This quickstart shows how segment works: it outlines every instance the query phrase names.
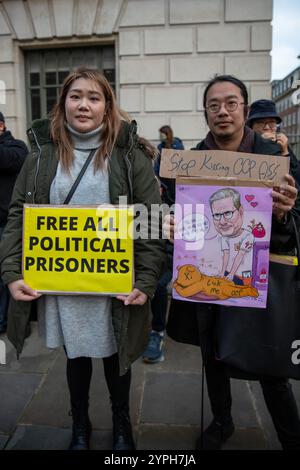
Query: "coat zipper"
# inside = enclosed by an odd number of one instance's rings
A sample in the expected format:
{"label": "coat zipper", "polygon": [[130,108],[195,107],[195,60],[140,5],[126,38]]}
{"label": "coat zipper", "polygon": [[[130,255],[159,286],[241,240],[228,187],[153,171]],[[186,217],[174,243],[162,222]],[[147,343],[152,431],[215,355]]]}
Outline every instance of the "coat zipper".
{"label": "coat zipper", "polygon": [[32,200],[33,198],[33,204],[35,204],[35,199],[37,184],[37,179],[39,171],[41,154],[41,148],[38,142],[38,140],[34,131],[33,128],[31,128],[28,133],[30,133],[33,135],[35,142],[36,145],[38,149],[38,153],[37,160],[36,169],[34,179],[34,184]]}

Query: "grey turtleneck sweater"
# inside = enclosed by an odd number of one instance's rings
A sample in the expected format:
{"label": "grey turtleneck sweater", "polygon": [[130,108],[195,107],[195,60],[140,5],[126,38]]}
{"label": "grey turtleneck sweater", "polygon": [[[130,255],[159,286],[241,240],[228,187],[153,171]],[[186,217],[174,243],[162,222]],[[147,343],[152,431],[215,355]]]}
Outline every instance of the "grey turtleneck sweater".
{"label": "grey turtleneck sweater", "polygon": [[[77,177],[91,150],[96,149],[100,146],[101,132],[101,127],[88,133],[80,133],[67,126],[71,135],[74,148],[74,158],[73,165],[70,170],[70,174],[66,174],[59,163],[56,175],[51,187],[50,196],[50,202],[53,204],[62,204]],[[71,205],[80,204],[88,204],[92,205],[110,202],[109,196],[108,177],[107,171],[98,171],[94,176],[93,160],[86,170],[83,177],[78,186],[69,204]]]}
{"label": "grey turtleneck sweater", "polygon": [[[100,358],[109,356],[117,352],[116,341],[114,335],[111,316],[111,298],[107,296],[75,296],[67,295],[63,296],[45,295],[40,299],[39,318],[42,333],[45,335],[47,347],[54,348],[65,345],[68,357],[73,358],[82,356]],[[52,183],[50,193],[50,204],[54,205],[63,203],[67,195],[91,150],[100,147],[101,128],[84,134],[77,132],[68,126],[74,146],[74,161],[69,175],[65,172],[59,163],[55,178]],[[92,161],[83,176],[71,200],[69,205],[90,205],[110,203],[108,177],[107,170],[97,171],[94,175],[93,161]]]}

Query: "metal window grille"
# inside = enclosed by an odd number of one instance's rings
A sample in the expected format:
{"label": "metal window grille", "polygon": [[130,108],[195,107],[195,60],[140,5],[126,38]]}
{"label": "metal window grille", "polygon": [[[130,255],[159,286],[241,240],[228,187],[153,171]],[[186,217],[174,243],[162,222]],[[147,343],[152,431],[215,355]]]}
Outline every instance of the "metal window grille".
{"label": "metal window grille", "polygon": [[102,46],[81,47],[34,50],[25,52],[26,74],[27,106],[27,110],[28,126],[34,120],[46,117],[57,101],[59,94],[60,88],[66,76],[73,70],[80,66],[85,66],[102,71],[115,91],[115,51],[113,45]]}

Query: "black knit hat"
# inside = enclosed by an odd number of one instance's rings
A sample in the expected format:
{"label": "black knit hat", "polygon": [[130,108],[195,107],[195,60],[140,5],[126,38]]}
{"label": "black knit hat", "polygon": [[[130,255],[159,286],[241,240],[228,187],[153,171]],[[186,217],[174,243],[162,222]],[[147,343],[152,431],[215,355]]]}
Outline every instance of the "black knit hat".
{"label": "black knit hat", "polygon": [[270,100],[262,99],[256,101],[251,104],[247,121],[247,124],[250,128],[254,120],[262,119],[267,118],[275,118],[278,124],[282,122],[282,118],[278,115],[274,101]]}
{"label": "black knit hat", "polygon": [[5,119],[3,113],[0,112],[0,122],[5,122]]}

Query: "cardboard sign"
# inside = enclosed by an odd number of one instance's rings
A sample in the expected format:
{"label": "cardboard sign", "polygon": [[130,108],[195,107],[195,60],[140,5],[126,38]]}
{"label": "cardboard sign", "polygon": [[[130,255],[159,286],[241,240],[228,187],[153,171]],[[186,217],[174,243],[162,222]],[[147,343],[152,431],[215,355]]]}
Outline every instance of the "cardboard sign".
{"label": "cardboard sign", "polygon": [[61,294],[83,294],[106,295],[127,294],[131,292],[133,285],[133,208],[107,205],[87,207],[79,206],[55,206],[29,205],[25,204],[23,212],[23,276],[25,283],[39,292]]}
{"label": "cardboard sign", "polygon": [[213,150],[193,151],[167,149],[163,149],[162,152],[160,170],[160,176],[167,178],[176,178],[176,176],[195,176],[200,177],[204,176],[215,177],[232,177],[240,179],[253,179],[261,181],[272,181],[275,185],[279,185],[282,181],[285,174],[289,173],[290,158],[277,156],[249,154],[245,153]]}
{"label": "cardboard sign", "polygon": [[174,240],[173,279],[173,297],[180,300],[209,303],[231,306],[265,308],[267,300],[269,264],[269,250],[271,231],[272,207],[271,184],[254,182],[250,185],[246,182],[237,182],[231,185],[227,179],[204,180],[193,178],[177,178],[176,183],[176,207],[175,211],[176,229]]}

